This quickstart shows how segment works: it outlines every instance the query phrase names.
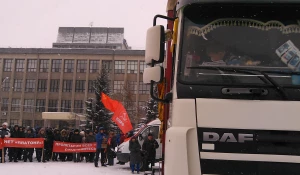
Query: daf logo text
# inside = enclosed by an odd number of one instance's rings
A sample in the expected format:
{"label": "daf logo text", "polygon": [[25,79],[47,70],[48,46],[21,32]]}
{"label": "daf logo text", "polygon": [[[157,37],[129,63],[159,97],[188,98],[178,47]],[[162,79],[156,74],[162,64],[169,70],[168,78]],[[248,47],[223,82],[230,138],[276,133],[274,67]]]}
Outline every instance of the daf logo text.
{"label": "daf logo text", "polygon": [[203,141],[214,142],[235,142],[244,143],[246,141],[253,141],[253,134],[244,134],[240,133],[236,134],[238,135],[237,137],[232,133],[228,133],[220,134],[213,132],[203,132]]}

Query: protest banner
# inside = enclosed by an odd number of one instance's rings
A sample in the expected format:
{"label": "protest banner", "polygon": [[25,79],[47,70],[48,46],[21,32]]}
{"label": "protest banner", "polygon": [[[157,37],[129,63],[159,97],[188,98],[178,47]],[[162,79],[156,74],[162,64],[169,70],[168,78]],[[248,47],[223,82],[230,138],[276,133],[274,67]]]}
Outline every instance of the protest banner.
{"label": "protest banner", "polygon": [[64,142],[54,141],[53,148],[53,152],[60,153],[77,153],[92,152],[96,152],[96,142],[92,143],[74,143]]}
{"label": "protest banner", "polygon": [[2,144],[0,144],[0,147],[11,148],[44,148],[44,138],[6,138],[2,139]]}

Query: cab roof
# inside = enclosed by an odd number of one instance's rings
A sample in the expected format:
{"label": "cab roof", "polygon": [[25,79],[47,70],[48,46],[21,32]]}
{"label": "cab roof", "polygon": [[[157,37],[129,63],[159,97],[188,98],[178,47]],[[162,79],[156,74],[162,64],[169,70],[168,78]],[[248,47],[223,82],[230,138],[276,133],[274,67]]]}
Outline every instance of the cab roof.
{"label": "cab roof", "polygon": [[176,9],[180,9],[180,8],[189,4],[195,4],[193,3],[204,4],[215,4],[219,3],[226,4],[300,4],[300,0],[178,0]]}

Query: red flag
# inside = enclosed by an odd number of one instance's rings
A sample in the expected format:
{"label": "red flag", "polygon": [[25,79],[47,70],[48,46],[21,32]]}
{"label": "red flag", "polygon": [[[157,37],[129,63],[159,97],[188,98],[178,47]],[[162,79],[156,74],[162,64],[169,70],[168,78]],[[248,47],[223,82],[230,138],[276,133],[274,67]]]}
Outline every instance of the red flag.
{"label": "red flag", "polygon": [[125,108],[124,107],[119,101],[113,100],[109,97],[103,93],[101,93],[101,98],[102,102],[105,107],[106,108],[111,111],[114,112],[112,119],[118,126],[122,131],[124,133],[126,133],[132,130],[133,128],[128,115]]}
{"label": "red flag", "polygon": [[128,115],[124,107],[120,102],[119,105],[116,111],[115,111],[113,116],[112,119],[118,126],[122,131],[124,133],[126,133],[132,130],[133,128]]}
{"label": "red flag", "polygon": [[102,92],[101,95],[101,100],[106,109],[111,110],[109,111],[115,112],[119,104],[119,102],[115,100],[113,100],[108,96]]}

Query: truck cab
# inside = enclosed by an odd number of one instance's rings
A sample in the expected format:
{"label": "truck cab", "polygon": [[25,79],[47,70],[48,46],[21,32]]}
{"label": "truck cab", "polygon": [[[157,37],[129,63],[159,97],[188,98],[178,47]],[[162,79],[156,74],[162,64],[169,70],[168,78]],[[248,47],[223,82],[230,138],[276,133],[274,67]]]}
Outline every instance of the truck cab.
{"label": "truck cab", "polygon": [[[159,148],[157,149],[156,150],[156,159],[158,160],[162,158],[162,145],[159,137],[159,133],[161,121],[158,119],[157,119],[150,122],[138,131],[134,136],[135,137],[136,137],[140,144],[142,146],[145,139],[147,139],[148,134],[152,132],[153,136],[159,144]],[[130,156],[129,145],[130,137],[123,142],[123,143],[118,146],[117,151],[117,159],[121,162],[126,163],[130,161]]]}
{"label": "truck cab", "polygon": [[[145,61],[151,66],[145,69],[143,79],[144,83],[150,84],[152,89],[155,84],[163,82],[165,70],[157,65],[164,62],[165,42],[172,39],[172,83],[171,100],[166,97],[156,97],[158,101],[172,104],[172,114],[170,125],[166,132],[164,164],[164,175],[206,175],[210,174],[227,175],[264,175],[268,174],[277,175],[282,174],[297,175],[300,171],[300,120],[299,116],[300,96],[300,0],[179,0],[174,3],[174,18],[164,18],[174,21],[173,36],[169,39],[163,26],[155,25],[148,30],[147,35]],[[155,94],[150,93],[155,99]]]}

